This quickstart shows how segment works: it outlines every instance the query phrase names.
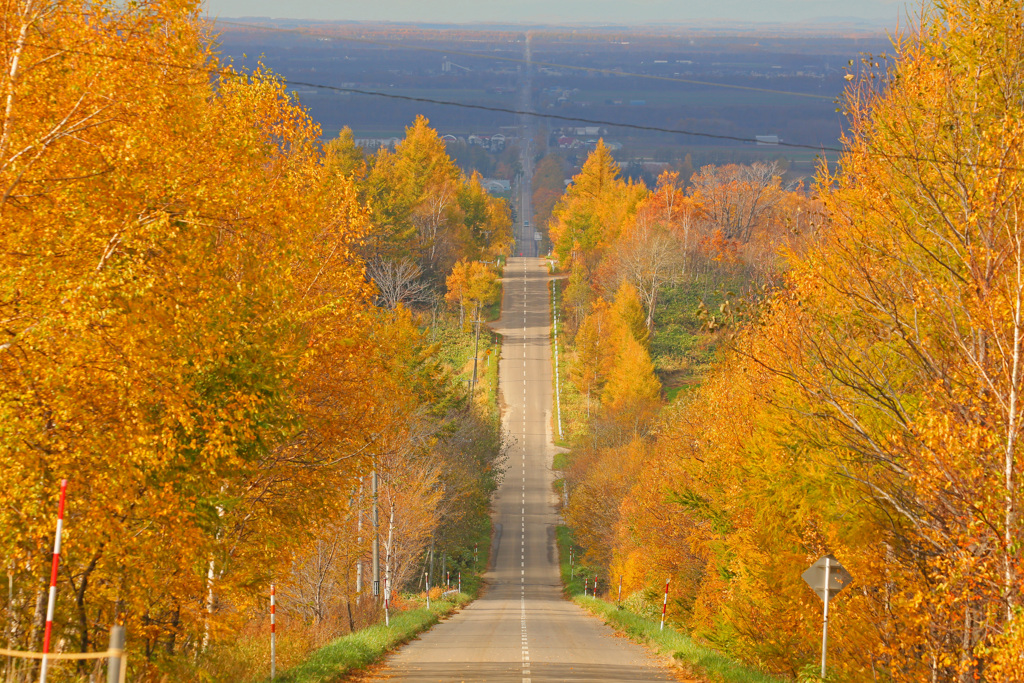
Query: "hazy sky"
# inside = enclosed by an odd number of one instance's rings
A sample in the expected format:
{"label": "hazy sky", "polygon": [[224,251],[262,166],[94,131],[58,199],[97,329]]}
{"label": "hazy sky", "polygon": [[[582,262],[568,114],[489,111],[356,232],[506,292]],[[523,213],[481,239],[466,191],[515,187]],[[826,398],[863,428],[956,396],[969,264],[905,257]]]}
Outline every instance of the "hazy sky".
{"label": "hazy sky", "polygon": [[[257,17],[340,20],[459,23],[487,22],[632,23],[679,23],[703,20],[721,20],[743,22],[799,22],[827,20],[837,18],[865,20],[887,28],[902,22],[906,9],[907,0],[502,0],[298,0],[207,0],[207,10],[212,17]],[[910,0],[910,7],[919,6],[917,0]]]}

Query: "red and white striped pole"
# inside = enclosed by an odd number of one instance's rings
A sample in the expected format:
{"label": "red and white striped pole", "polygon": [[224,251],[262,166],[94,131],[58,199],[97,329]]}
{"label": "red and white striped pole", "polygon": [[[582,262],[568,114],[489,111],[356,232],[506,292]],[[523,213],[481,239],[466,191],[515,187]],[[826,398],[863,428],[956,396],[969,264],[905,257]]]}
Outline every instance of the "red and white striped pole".
{"label": "red and white striped pole", "polygon": [[660,627],[659,630],[663,630],[666,616],[667,608],[667,603],[669,587],[670,577],[666,579],[664,599],[663,604],[663,608]]}
{"label": "red and white striped pole", "polygon": [[49,660],[47,656],[50,651],[51,638],[57,591],[57,581],[60,557],[61,542],[67,485],[67,480],[63,478],[61,482],[56,530],[52,563],[50,587],[43,645],[43,654],[40,673],[40,683],[46,683],[47,677]]}
{"label": "red and white striped pole", "polygon": [[461,595],[462,591],[461,576],[461,571],[459,571],[458,576],[458,591]]}
{"label": "red and white striped pole", "polygon": [[275,584],[271,584],[270,589],[270,677],[273,682],[276,672],[276,589]]}

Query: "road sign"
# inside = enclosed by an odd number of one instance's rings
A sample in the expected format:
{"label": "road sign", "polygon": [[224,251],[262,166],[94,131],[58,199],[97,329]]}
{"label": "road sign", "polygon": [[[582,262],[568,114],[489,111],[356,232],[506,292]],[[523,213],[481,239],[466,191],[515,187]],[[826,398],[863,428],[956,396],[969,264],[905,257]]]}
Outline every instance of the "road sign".
{"label": "road sign", "polygon": [[851,582],[853,578],[845,568],[831,555],[827,555],[816,562],[802,574],[802,578],[818,595],[824,602],[826,598],[826,585],[827,587],[829,600],[840,592]]}
{"label": "road sign", "polygon": [[829,600],[836,595],[852,582],[852,577],[846,569],[831,555],[821,558],[802,574],[802,579],[823,599],[823,630],[821,664],[821,676],[823,680],[826,674],[827,636],[828,632]]}
{"label": "road sign", "polygon": [[542,235],[540,231],[534,231],[534,239],[535,241],[539,241],[542,239]]}

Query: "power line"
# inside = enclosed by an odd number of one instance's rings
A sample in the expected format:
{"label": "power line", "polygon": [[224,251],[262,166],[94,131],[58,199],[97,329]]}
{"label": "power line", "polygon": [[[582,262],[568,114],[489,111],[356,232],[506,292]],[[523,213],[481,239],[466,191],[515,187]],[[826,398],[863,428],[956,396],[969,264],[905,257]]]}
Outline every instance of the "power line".
{"label": "power line", "polygon": [[412,45],[403,45],[395,42],[345,36],[299,28],[282,28],[228,21],[214,20],[213,24],[272,32],[289,33],[307,36],[327,37],[335,40],[402,49],[415,50],[446,55],[451,54],[481,59],[507,62],[609,75],[730,89],[834,101],[836,96],[823,95],[716,82],[622,71],[614,69],[573,65],[551,62],[529,61],[519,58],[456,50],[448,50]]}
{"label": "power line", "polygon": [[[758,143],[757,139],[687,130],[544,113],[486,105],[458,102],[375,91],[290,80],[277,76],[282,84],[392,99],[517,115],[554,120],[624,128],[649,132],[656,132],[747,143]],[[112,55],[68,48],[30,43],[25,42],[22,46],[46,49],[110,60],[151,65],[229,78],[247,78],[247,74],[223,69],[183,65],[142,58],[119,55]],[[957,162],[908,154],[887,154],[854,150],[831,146],[790,143],[779,141],[772,146],[828,152],[859,154],[880,158],[921,162],[942,165],[958,165]],[[962,163],[964,167],[1023,172],[1024,168],[990,164]],[[10,39],[0,43],[15,44]]]}
{"label": "power line", "polygon": [[[307,87],[347,93],[447,106],[547,119],[568,122],[585,123],[594,125],[624,128],[635,130],[692,136],[712,139],[750,143],[757,143],[756,138],[702,132],[612,121],[546,113],[541,113],[518,109],[496,106],[459,102],[361,89],[324,85],[282,78],[283,82],[289,85]],[[792,148],[839,152],[844,152],[843,148],[784,142],[780,141],[774,145]]]}
{"label": "power line", "polygon": [[[681,135],[734,142],[757,143],[755,138],[653,126],[547,113],[541,113],[507,107],[462,102],[337,86],[293,80],[274,74],[283,84],[353,94],[467,109],[561,121],[622,128],[633,130]],[[202,73],[228,78],[247,78],[246,74],[224,69],[183,65],[137,57],[107,54],[49,45],[24,43],[25,46],[46,49],[116,61],[122,61]],[[842,153],[843,148],[778,141],[772,145],[789,148]],[[9,40],[0,42],[15,43]]]}

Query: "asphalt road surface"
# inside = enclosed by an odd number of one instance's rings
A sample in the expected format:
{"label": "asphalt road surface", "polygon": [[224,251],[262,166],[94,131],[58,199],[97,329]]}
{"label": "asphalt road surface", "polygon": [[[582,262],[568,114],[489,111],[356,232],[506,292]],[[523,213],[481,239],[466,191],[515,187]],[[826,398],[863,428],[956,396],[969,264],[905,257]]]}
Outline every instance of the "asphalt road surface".
{"label": "asphalt road surface", "polygon": [[[518,179],[519,205],[516,224],[515,247],[513,254],[524,257],[538,256],[539,241],[534,238],[539,226],[532,225],[533,220],[532,197],[532,181],[535,150],[534,145],[534,137],[536,133],[536,119],[528,115],[518,115],[517,120],[521,132],[520,159],[521,172]],[[518,105],[522,112],[532,112],[532,61],[531,48],[532,36],[528,31],[526,35],[524,58],[526,63],[521,75]]]}
{"label": "asphalt road surface", "polygon": [[552,489],[552,381],[549,336],[549,294],[545,262],[535,258],[511,258],[505,270],[503,313],[496,330],[504,335],[500,372],[504,423],[516,440],[505,477],[494,503],[496,545],[482,598],[392,655],[375,680],[398,681],[532,682],[549,681],[672,681],[670,674],[641,647],[615,634],[611,629],[561,596],[554,531],[557,520]]}

